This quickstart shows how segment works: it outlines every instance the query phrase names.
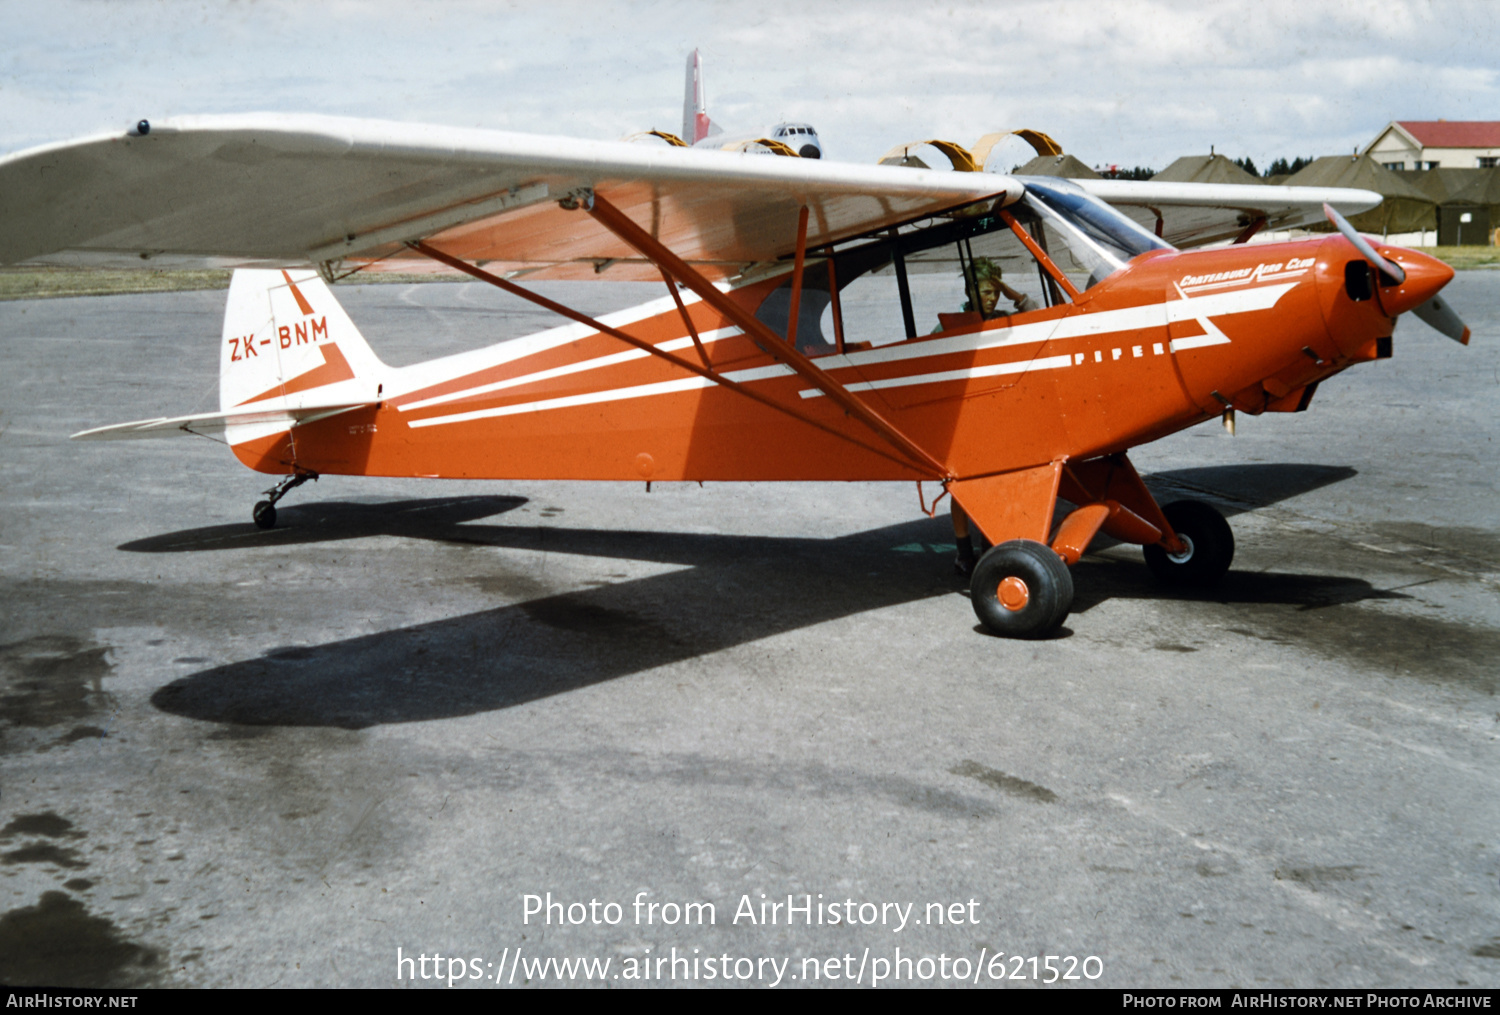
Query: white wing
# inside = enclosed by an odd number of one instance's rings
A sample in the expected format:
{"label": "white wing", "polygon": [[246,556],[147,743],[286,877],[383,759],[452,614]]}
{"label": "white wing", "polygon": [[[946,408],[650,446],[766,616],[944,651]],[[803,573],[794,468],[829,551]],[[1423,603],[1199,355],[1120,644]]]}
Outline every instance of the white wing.
{"label": "white wing", "polygon": [[319,116],[250,114],[178,118],[151,124],[147,133],[101,135],[0,158],[0,263],[35,262],[153,266],[295,266],[406,253],[401,242],[421,238],[470,261],[493,262],[489,270],[530,270],[549,277],[632,277],[657,277],[633,251],[584,213],[561,209],[559,201],[580,188],[596,189],[684,258],[721,277],[783,256],[794,246],[799,208],[810,206],[809,244],[817,245],[994,195],[1020,196],[1021,186],[1011,177],[917,170]]}
{"label": "white wing", "polygon": [[[148,132],[104,134],[0,158],[0,264],[31,262],[137,266],[295,266],[417,258],[402,245],[417,238],[497,272],[526,271],[540,277],[656,278],[654,269],[585,213],[560,208],[559,201],[582,188],[595,189],[705,274],[724,278],[790,254],[800,206],[810,207],[809,245],[815,247],[989,197],[1019,198],[1023,183],[1003,175],[912,169],[308,115],[246,114],[175,118],[150,125]],[[1349,215],[1379,202],[1371,192],[1337,189],[1081,180],[1076,183],[1131,214],[1175,245],[1190,246],[1231,237],[1261,215],[1272,229],[1317,220],[1325,201]]]}
{"label": "white wing", "polygon": [[1121,209],[1149,229],[1156,231],[1160,222],[1160,236],[1175,247],[1186,248],[1234,238],[1258,218],[1265,218],[1264,230],[1277,230],[1324,222],[1322,208],[1325,201],[1347,216],[1376,206],[1383,200],[1378,193],[1355,189],[1115,180],[1077,179],[1072,181],[1093,195]]}

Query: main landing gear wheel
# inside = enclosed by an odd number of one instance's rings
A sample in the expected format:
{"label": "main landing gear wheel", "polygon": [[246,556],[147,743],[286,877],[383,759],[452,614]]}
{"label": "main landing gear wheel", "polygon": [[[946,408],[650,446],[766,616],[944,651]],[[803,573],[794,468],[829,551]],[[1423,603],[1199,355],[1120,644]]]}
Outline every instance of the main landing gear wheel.
{"label": "main landing gear wheel", "polygon": [[983,555],[974,570],[971,582],[971,600],[976,614],[983,625],[995,634],[1017,638],[1041,638],[1053,633],[1068,615],[1074,595],[1071,574],[1061,557],[1045,544],[1029,540],[1013,540],[995,546]]}
{"label": "main landing gear wheel", "polygon": [[1186,545],[1184,553],[1171,554],[1158,545],[1145,546],[1143,550],[1146,564],[1157,579],[1174,586],[1200,588],[1215,584],[1229,569],[1234,553],[1234,538],[1231,528],[1219,511],[1205,503],[1197,501],[1180,501],[1165,506],[1162,510],[1167,520]]}
{"label": "main landing gear wheel", "polygon": [[256,526],[261,529],[266,530],[273,528],[276,522],[276,508],[269,500],[262,500],[255,504],[252,513],[253,519]]}

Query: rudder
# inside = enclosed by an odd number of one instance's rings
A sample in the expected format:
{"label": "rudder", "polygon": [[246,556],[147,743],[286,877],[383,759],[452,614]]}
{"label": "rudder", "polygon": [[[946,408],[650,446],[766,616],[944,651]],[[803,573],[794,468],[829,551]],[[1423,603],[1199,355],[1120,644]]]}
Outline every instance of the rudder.
{"label": "rudder", "polygon": [[220,410],[302,407],[379,400],[388,368],[379,360],[321,278],[313,271],[241,269],[232,278],[224,321],[221,347]]}

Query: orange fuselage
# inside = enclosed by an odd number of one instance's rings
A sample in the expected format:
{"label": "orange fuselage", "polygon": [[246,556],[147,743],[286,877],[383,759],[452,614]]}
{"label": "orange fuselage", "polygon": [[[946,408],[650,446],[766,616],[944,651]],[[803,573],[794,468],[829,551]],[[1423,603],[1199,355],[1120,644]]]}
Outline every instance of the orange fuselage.
{"label": "orange fuselage", "polygon": [[[816,358],[815,363],[962,479],[1122,451],[1235,409],[1248,413],[1304,409],[1313,385],[1350,365],[1387,353],[1395,315],[1432,296],[1453,274],[1446,266],[1414,251],[1382,248],[1408,271],[1406,282],[1354,300],[1346,284],[1346,264],[1363,260],[1342,236],[1190,252],[1148,252],[1069,303],[872,348],[848,333],[846,351]],[[693,300],[687,307],[713,370],[827,425],[831,434],[599,333],[579,333],[512,349],[511,344],[393,372],[384,401],[235,446],[240,461],[262,472],[482,479],[692,480],[854,480],[937,479],[769,355],[707,304]],[[636,337],[696,358],[682,315],[668,301],[617,326]],[[787,278],[782,274],[733,289],[729,297],[751,312]]]}

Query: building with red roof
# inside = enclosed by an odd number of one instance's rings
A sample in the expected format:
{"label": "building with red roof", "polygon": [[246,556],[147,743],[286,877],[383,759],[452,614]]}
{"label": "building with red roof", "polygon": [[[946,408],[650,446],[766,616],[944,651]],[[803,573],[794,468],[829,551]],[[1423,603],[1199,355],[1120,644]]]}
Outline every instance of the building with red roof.
{"label": "building with red roof", "polygon": [[1363,152],[1387,168],[1394,170],[1421,170],[1441,168],[1492,168],[1500,166],[1500,121],[1392,121]]}

